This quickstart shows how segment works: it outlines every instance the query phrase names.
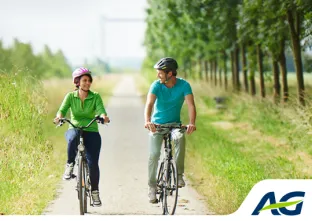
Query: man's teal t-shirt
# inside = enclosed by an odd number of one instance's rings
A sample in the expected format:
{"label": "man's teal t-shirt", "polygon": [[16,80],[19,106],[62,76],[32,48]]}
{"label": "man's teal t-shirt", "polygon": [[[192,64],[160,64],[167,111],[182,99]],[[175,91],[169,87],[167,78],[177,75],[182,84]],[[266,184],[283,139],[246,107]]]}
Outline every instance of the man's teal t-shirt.
{"label": "man's teal t-shirt", "polygon": [[175,123],[181,123],[180,118],[181,111],[186,95],[192,94],[192,90],[190,84],[182,78],[177,78],[176,84],[172,88],[168,88],[163,84],[161,84],[159,80],[153,82],[150,88],[149,93],[156,95],[156,100],[154,106],[154,110],[152,116],[151,122],[156,124]]}

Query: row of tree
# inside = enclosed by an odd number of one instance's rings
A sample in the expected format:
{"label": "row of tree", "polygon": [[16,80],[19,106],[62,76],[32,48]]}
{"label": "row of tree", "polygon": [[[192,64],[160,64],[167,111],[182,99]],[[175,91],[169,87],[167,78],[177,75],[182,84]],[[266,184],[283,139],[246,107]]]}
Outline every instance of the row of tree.
{"label": "row of tree", "polygon": [[23,43],[15,39],[11,47],[5,48],[0,40],[0,72],[4,72],[8,73],[15,72],[19,70],[27,70],[33,75],[38,78],[61,77],[67,77],[71,72],[71,68],[66,59],[62,51],[60,50],[53,54],[48,46],[45,46],[43,52],[39,54],[34,54],[31,44]]}
{"label": "row of tree", "polygon": [[[305,105],[305,94],[302,55],[302,50],[312,44],[312,7],[311,0],[148,0],[147,19],[147,27],[145,37],[145,45],[147,49],[147,55],[152,61],[164,56],[176,57],[182,69],[190,76],[193,67],[198,66],[204,70],[199,72],[199,78],[204,78],[202,73],[206,73],[206,79],[209,80],[208,73],[212,73],[210,79],[216,82],[219,73],[219,80],[223,80],[224,88],[228,87],[227,73],[229,72],[227,67],[229,62],[232,75],[232,84],[235,91],[243,90],[255,96],[256,88],[255,74],[259,75],[261,97],[266,97],[263,62],[265,57],[270,57],[274,84],[274,96],[278,102],[282,90],[283,100],[287,101],[289,95],[287,79],[286,49],[291,48],[293,56],[297,80],[298,97],[300,104]],[[282,81],[280,84],[280,72]]]}

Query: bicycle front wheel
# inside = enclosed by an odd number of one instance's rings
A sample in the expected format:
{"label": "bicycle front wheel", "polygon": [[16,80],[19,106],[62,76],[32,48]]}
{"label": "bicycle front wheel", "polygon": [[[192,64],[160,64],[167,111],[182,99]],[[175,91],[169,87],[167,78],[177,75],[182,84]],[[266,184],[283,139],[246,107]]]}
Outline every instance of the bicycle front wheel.
{"label": "bicycle front wheel", "polygon": [[86,166],[84,161],[82,158],[82,156],[79,156],[78,163],[78,194],[80,211],[80,215],[85,215],[83,214],[87,212],[87,200],[86,183],[86,175],[87,177],[86,170]]}
{"label": "bicycle front wheel", "polygon": [[176,208],[178,196],[178,186],[177,181],[178,177],[178,173],[175,161],[171,160],[165,167],[165,178],[164,180],[165,182],[163,190],[164,191],[163,208],[163,214],[166,215],[174,215]]}
{"label": "bicycle front wheel", "polygon": [[88,193],[90,186],[88,176],[89,172],[88,174],[88,165],[86,161],[84,159],[83,168],[83,172],[84,182],[85,180],[84,185],[85,183],[84,188],[84,213],[87,213],[87,207],[88,203],[87,201]]}

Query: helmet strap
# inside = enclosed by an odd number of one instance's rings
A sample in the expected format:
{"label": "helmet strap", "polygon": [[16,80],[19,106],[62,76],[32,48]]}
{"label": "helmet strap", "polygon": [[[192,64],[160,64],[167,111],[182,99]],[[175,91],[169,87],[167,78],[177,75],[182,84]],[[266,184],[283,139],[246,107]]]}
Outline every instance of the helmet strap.
{"label": "helmet strap", "polygon": [[168,78],[167,75],[168,77],[168,73],[164,76],[166,77],[165,84],[169,82],[168,81],[172,78],[172,76]]}
{"label": "helmet strap", "polygon": [[80,87],[78,88],[85,92],[88,92],[90,90],[85,90]]}

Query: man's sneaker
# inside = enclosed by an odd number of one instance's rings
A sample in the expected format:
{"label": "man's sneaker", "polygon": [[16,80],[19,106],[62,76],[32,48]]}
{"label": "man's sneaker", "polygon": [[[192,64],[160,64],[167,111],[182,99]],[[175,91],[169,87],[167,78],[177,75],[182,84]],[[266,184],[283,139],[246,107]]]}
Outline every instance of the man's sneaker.
{"label": "man's sneaker", "polygon": [[99,191],[97,190],[95,190],[91,192],[92,199],[93,203],[93,206],[98,207],[100,207],[102,205],[99,195]]}
{"label": "man's sneaker", "polygon": [[150,204],[151,203],[157,203],[156,192],[156,187],[149,187],[148,194]]}
{"label": "man's sneaker", "polygon": [[185,187],[185,181],[183,179],[183,175],[178,175],[178,186],[179,188],[184,187]]}
{"label": "man's sneaker", "polygon": [[64,180],[68,180],[71,179],[74,167],[74,164],[72,163],[69,164],[67,163],[65,171],[63,177]]}

